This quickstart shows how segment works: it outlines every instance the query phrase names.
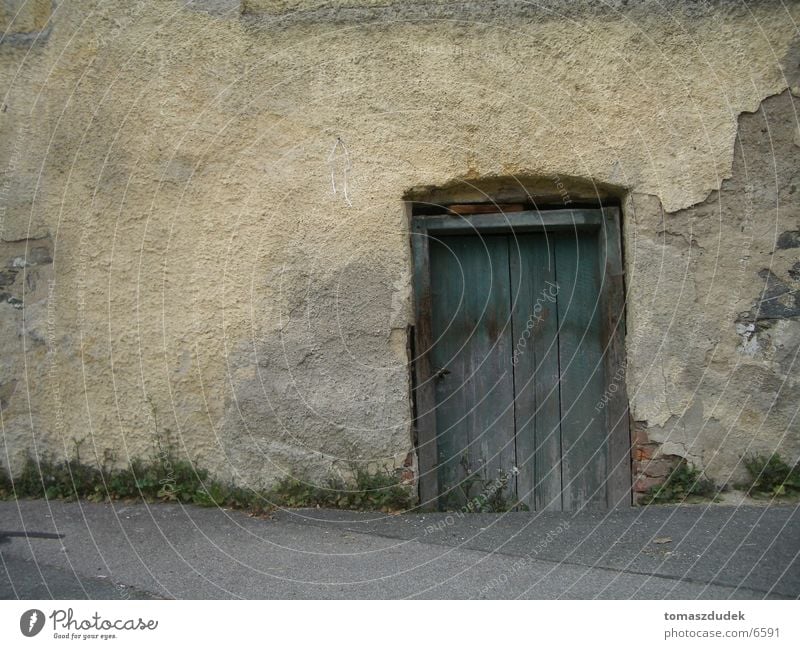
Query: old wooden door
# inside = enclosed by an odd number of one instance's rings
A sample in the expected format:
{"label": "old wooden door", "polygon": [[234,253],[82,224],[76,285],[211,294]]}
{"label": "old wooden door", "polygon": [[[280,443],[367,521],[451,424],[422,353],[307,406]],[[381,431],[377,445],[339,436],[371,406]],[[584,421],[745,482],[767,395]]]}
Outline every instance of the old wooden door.
{"label": "old wooden door", "polygon": [[506,236],[452,236],[433,239],[430,247],[433,345],[431,356],[435,375],[439,495],[441,505],[446,508],[459,507],[489,488],[494,479],[501,480],[490,496],[512,498],[516,492],[511,476],[516,462],[513,396],[511,297],[509,278],[509,248]]}
{"label": "old wooden door", "polygon": [[427,450],[435,452],[435,480],[439,507],[444,509],[498,507],[519,503],[536,510],[605,509],[609,504],[608,482],[611,475],[623,473],[620,440],[612,441],[610,433],[622,425],[609,419],[604,399],[614,347],[608,321],[610,281],[606,274],[609,241],[599,229],[489,228],[487,233],[440,227],[429,219],[426,245],[428,265],[426,290],[427,344],[426,356],[431,414],[435,435]]}

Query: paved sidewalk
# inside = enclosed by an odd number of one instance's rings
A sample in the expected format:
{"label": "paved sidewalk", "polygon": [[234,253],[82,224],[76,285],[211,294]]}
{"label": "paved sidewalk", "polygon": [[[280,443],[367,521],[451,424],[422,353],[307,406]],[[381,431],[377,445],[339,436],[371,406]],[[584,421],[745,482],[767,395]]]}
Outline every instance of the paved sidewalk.
{"label": "paved sidewalk", "polygon": [[[700,506],[635,508],[604,514],[531,513],[466,515],[420,514],[393,516],[323,510],[289,510],[276,513],[271,519],[252,518],[241,512],[174,505],[107,504],[26,501],[0,503],[0,598],[434,598],[748,598],[795,598],[800,596],[800,509],[795,506],[752,507]],[[37,538],[58,533],[62,538]]]}

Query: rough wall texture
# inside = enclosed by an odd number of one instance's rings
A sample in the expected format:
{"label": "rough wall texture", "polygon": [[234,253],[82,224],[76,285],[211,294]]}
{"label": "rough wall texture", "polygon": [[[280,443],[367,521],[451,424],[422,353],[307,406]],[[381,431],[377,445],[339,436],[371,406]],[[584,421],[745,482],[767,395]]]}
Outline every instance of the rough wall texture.
{"label": "rough wall texture", "polygon": [[0,461],[15,470],[30,451],[114,458],[119,462],[151,452],[154,437],[169,435],[184,452],[221,476],[257,486],[302,470],[320,476],[353,460],[401,468],[412,446],[406,341],[411,315],[407,213],[402,200],[411,190],[495,177],[498,187],[561,177],[576,201],[598,189],[623,200],[628,292],[628,385],[633,417],[662,454],[686,456],[723,482],[738,471],[741,453],[776,449],[792,460],[800,453],[796,414],[797,359],[798,121],[789,87],[798,88],[798,4],[773,2],[460,3],[197,1],[32,3],[16,22],[17,2],[4,2],[0,66],[1,88],[0,283],[0,401],[4,449]]}
{"label": "rough wall texture", "polygon": [[[800,133],[797,126],[800,103],[788,90],[764,100],[756,112],[741,114],[731,176],[703,202],[673,213],[658,212],[655,198],[632,195],[632,224],[628,238],[631,274],[628,301],[635,318],[628,339],[629,377],[632,411],[649,438],[636,459],[647,460],[651,454],[683,457],[723,480],[739,469],[736,460],[745,453],[768,453],[778,449],[794,461],[800,452],[797,387],[800,344],[800,242],[797,237],[800,215]],[[658,452],[646,452],[647,444],[660,443]]]}

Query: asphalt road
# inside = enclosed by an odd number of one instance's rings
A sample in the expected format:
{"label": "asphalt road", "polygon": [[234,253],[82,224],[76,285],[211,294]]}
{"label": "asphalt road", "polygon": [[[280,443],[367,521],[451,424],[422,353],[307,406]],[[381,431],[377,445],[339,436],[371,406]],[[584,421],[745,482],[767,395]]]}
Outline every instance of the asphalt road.
{"label": "asphalt road", "polygon": [[608,513],[535,513],[451,515],[443,514],[384,515],[318,510],[285,510],[269,518],[252,518],[241,512],[175,505],[107,504],[25,501],[0,503],[0,598],[46,599],[225,598],[547,598],[591,599],[800,598],[800,509],[796,506],[696,506],[635,508]]}

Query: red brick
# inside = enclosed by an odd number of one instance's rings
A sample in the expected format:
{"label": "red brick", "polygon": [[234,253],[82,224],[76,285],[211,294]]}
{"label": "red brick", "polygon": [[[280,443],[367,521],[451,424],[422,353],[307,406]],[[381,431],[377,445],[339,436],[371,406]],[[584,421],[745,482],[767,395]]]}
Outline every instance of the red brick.
{"label": "red brick", "polygon": [[641,470],[641,472],[650,477],[656,477],[665,478],[672,472],[675,467],[675,461],[669,456],[665,457],[652,459],[645,463]]}
{"label": "red brick", "polygon": [[403,484],[413,484],[415,477],[414,471],[408,468],[404,468],[401,472],[400,479]]}
{"label": "red brick", "polygon": [[649,440],[646,429],[635,427],[633,431],[633,446],[640,446],[648,444]]}
{"label": "red brick", "polygon": [[651,443],[645,445],[634,447],[633,453],[634,451],[633,459],[639,461],[652,459],[656,454],[659,448],[657,444]]}
{"label": "red brick", "polygon": [[664,480],[662,478],[658,478],[645,476],[639,476],[634,480],[633,490],[638,493],[643,493],[647,491],[652,487],[663,484]]}

